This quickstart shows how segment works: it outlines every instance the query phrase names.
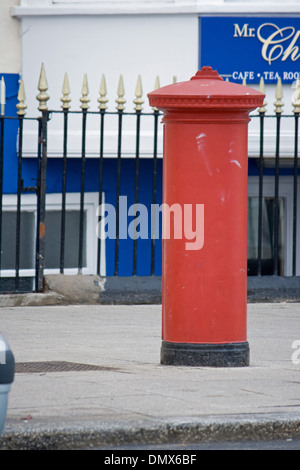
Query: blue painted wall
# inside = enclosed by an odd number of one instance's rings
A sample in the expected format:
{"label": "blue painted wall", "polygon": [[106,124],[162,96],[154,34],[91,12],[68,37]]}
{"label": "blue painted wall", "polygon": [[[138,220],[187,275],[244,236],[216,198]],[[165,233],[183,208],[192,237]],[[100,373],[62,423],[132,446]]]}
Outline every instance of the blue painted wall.
{"label": "blue painted wall", "polygon": [[[152,198],[152,191],[153,159],[140,159],[139,172],[139,203],[146,205],[149,215],[149,228]],[[116,190],[117,158],[105,158],[103,166],[103,190],[105,194],[105,202],[116,206]],[[127,196],[128,207],[134,203],[135,179],[135,159],[126,158],[121,162],[121,181],[120,196]],[[129,238],[119,240],[119,276],[132,276],[133,262],[133,240]],[[62,159],[53,158],[48,160],[47,169],[47,193],[60,193],[62,189]],[[137,239],[137,275],[143,276],[151,274],[151,240]],[[69,158],[67,162],[67,192],[80,192],[81,160]],[[87,158],[85,170],[86,192],[97,192],[99,187],[99,160]],[[23,159],[23,171],[24,185],[32,186],[32,179],[37,173],[37,164],[36,159]],[[107,262],[106,271],[108,276],[114,275],[115,251],[115,240],[106,238],[106,256]],[[157,183],[156,187],[158,204],[162,204],[162,159],[157,160]],[[155,275],[161,275],[161,240],[155,240]],[[135,218],[128,216],[128,223]]]}
{"label": "blue painted wall", "polygon": [[[4,156],[3,169],[4,173],[3,184],[3,193],[15,193],[17,190],[17,146],[18,124],[18,119],[5,119],[4,124]],[[5,116],[13,117],[17,117],[16,110],[17,99],[19,84],[19,74],[0,74],[0,80],[4,77],[6,92]]]}

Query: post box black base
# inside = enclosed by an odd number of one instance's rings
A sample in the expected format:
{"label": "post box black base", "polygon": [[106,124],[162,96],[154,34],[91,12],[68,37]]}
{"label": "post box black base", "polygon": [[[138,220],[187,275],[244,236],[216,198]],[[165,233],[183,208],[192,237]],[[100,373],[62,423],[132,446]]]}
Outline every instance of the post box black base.
{"label": "post box black base", "polygon": [[162,341],[161,352],[161,364],[166,365],[170,365],[204,367],[242,367],[249,366],[249,360],[250,354],[248,342],[216,344],[188,343],[177,343]]}

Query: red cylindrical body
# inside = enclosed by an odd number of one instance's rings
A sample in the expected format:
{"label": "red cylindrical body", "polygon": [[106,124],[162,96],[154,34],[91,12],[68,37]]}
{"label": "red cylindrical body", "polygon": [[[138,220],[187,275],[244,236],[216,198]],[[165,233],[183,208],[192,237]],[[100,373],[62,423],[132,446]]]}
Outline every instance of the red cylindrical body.
{"label": "red cylindrical body", "polygon": [[247,142],[249,111],[262,105],[264,95],[245,86],[224,82],[218,74],[209,67],[205,67],[189,81],[164,87],[149,94],[150,104],[164,111],[163,202],[166,209],[163,237],[162,332],[162,363],[176,365],[193,365],[230,366],[249,365],[249,349],[246,330],[247,316],[247,189],[248,167]]}

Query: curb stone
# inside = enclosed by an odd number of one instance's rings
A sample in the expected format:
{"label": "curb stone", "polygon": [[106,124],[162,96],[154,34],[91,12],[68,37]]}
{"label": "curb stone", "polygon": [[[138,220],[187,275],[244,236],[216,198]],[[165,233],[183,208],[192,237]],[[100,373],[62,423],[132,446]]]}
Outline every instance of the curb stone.
{"label": "curb stone", "polygon": [[178,421],[163,422],[159,424],[139,423],[114,424],[98,425],[94,423],[87,425],[60,426],[56,429],[34,429],[22,432],[15,432],[5,431],[0,438],[0,450],[51,450],[101,448],[124,445],[133,446],[147,444],[147,445],[179,443],[202,443],[206,442],[266,440],[284,439],[300,437],[300,419],[287,415],[264,415],[210,418],[196,419],[190,422]]}

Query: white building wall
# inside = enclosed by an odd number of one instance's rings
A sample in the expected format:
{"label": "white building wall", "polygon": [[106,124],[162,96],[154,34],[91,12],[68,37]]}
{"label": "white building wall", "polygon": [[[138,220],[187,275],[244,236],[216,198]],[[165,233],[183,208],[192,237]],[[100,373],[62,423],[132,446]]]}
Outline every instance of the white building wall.
{"label": "white building wall", "polygon": [[153,89],[156,75],[160,77],[161,85],[172,83],[173,75],[177,75],[178,79],[189,79],[197,69],[197,17],[192,15],[182,17],[161,15],[111,15],[71,16],[59,16],[25,17],[22,22],[22,73],[25,83],[29,106],[35,108],[34,103],[41,63],[45,64],[51,100],[49,106],[56,107],[60,105],[61,91],[64,73],[68,71],[73,107],[78,107],[84,72],[88,75],[91,103],[91,109],[97,109],[97,101],[101,77],[104,72],[106,78],[110,108],[115,109],[115,102],[120,74],[123,74],[128,109],[132,110],[132,103],[138,75],[141,75],[145,94]]}
{"label": "white building wall", "polygon": [[19,23],[17,19],[11,16],[11,8],[20,4],[20,0],[1,0],[0,5],[0,42],[1,46],[0,63],[0,73],[20,73],[21,69],[21,53],[20,46]]}
{"label": "white building wall", "polygon": [[[101,0],[21,0],[21,4],[12,8],[13,22],[17,17],[21,26],[22,63],[21,68],[27,97],[28,115],[37,114],[37,87],[41,64],[44,62],[48,81],[49,108],[56,109],[60,107],[61,91],[64,73],[68,73],[71,88],[72,110],[79,110],[83,75],[87,73],[90,93],[90,110],[97,110],[101,75],[105,74],[108,91],[108,111],[115,111],[119,76],[123,74],[125,89],[126,111],[133,111],[133,99],[138,75],[141,75],[145,101],[144,110],[149,110],[146,94],[154,88],[155,78],[159,76],[161,86],[172,83],[174,75],[180,81],[189,79],[198,69],[198,50],[199,44],[198,19],[199,15],[265,15],[300,15],[300,3],[293,1],[282,2],[274,0],[244,2],[236,0],[215,0],[211,1],[189,0],[120,0],[112,2]],[[95,122],[94,128],[90,128],[88,155],[96,155],[98,151],[98,122]],[[61,136],[53,121],[52,132],[55,137],[49,147],[49,156],[56,156],[61,148]],[[291,113],[293,89],[289,84],[283,87],[284,101],[284,113]],[[269,113],[274,113],[275,85],[266,85],[266,91]],[[258,130],[250,124],[250,155],[256,154]],[[79,134],[75,132],[70,141],[69,149],[72,155],[80,154]],[[146,128],[143,133],[142,153],[146,154],[152,150],[152,142]],[[36,149],[36,144],[32,141],[28,130],[24,145],[24,155],[29,155]],[[114,130],[106,128],[109,141],[106,147],[108,153],[115,153]],[[265,143],[266,154],[273,154],[273,131]],[[283,143],[289,155],[292,151],[292,146],[289,150],[290,136],[287,128]],[[124,151],[132,152],[125,135]]]}
{"label": "white building wall", "polygon": [[[159,76],[161,86],[172,83],[174,75],[178,81],[187,80],[198,70],[198,17],[194,14],[139,14],[130,12],[120,15],[118,9],[112,13],[103,13],[103,10],[79,10],[85,14],[79,14],[75,4],[67,9],[56,11],[64,14],[51,14],[51,8],[58,8],[57,4],[49,7],[14,9],[15,15],[20,13],[22,45],[22,77],[24,81],[28,107],[27,115],[37,115],[38,103],[36,99],[39,74],[42,62],[44,63],[48,82],[49,109],[59,109],[61,104],[63,77],[68,72],[71,94],[71,110],[80,110],[80,100],[83,77],[86,72],[88,78],[90,105],[90,111],[97,111],[101,76],[105,75],[107,87],[108,111],[115,111],[119,78],[122,73],[125,90],[125,111],[132,112],[134,108],[135,90],[138,76],[141,75],[143,89],[144,111],[151,111],[146,94],[154,89],[156,77]],[[49,126],[49,142],[48,153],[49,157],[61,155],[62,143],[62,124],[53,118]],[[87,156],[98,156],[99,146],[99,120],[90,118],[88,123]],[[80,119],[70,119],[70,131],[68,146],[70,156],[80,156],[81,148]],[[116,139],[117,127],[115,121],[106,121],[106,136],[105,151],[107,155],[116,155]],[[36,150],[36,127],[32,124],[26,128],[24,138],[24,156],[32,156]],[[141,153],[146,156],[153,151],[152,122],[148,121],[150,126],[142,129]],[[134,136],[135,122],[132,121],[133,128],[124,130],[122,147],[125,154],[132,156],[135,150],[135,140]],[[159,152],[162,152],[162,139],[160,134]]]}

